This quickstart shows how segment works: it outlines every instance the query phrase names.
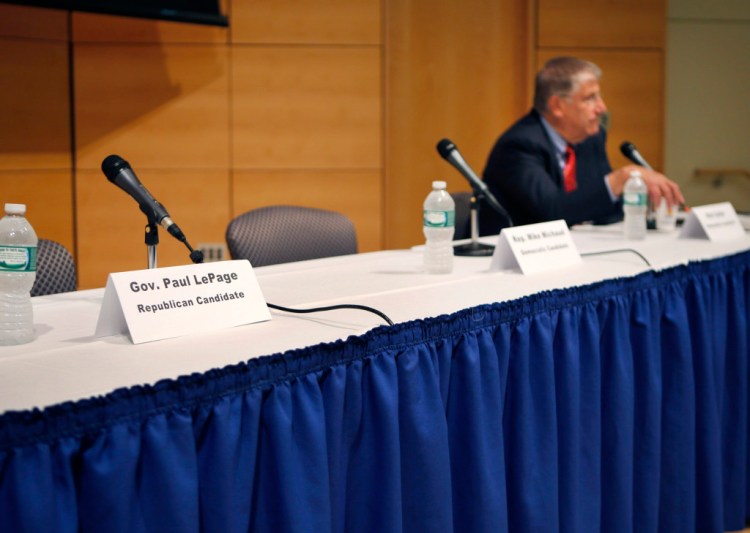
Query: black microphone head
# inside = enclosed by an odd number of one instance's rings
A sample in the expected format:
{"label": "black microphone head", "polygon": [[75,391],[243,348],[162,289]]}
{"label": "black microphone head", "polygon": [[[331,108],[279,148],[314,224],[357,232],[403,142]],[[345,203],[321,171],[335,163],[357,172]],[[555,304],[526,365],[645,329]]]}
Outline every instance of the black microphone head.
{"label": "black microphone head", "polygon": [[451,152],[457,148],[453,142],[446,138],[441,140],[437,145],[437,150],[440,155],[444,158],[448,158]]}
{"label": "black microphone head", "polygon": [[131,168],[128,162],[119,156],[114,154],[106,157],[102,162],[101,169],[109,181],[113,182],[122,169]]}
{"label": "black microphone head", "polygon": [[636,150],[635,145],[628,141],[623,141],[620,146],[621,153],[629,159],[632,159],[633,154]]}

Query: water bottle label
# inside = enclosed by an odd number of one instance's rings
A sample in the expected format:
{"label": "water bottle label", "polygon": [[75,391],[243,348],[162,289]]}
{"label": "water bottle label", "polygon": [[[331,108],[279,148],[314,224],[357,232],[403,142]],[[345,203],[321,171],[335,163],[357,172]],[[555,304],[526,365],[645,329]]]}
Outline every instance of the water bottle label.
{"label": "water bottle label", "polygon": [[455,227],[455,211],[440,211],[424,210],[423,215],[423,221],[424,227]]}
{"label": "water bottle label", "polygon": [[631,192],[625,192],[623,195],[623,201],[625,205],[636,206],[647,206],[647,194],[643,193]]}
{"label": "water bottle label", "polygon": [[0,271],[13,272],[36,272],[36,262],[37,248],[34,246],[0,246]]}

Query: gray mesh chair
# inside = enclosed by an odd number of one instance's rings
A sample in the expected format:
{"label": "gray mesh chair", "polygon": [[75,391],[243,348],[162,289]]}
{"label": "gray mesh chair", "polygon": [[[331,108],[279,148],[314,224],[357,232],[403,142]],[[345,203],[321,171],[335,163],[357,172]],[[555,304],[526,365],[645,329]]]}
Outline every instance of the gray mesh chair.
{"label": "gray mesh chair", "polygon": [[340,213],[307,207],[279,205],[260,208],[246,212],[233,219],[229,224],[226,231],[226,241],[232,259],[248,259],[254,267],[312,259],[358,253],[355,229],[351,221]]}
{"label": "gray mesh chair", "polygon": [[39,239],[37,249],[37,269],[35,282],[31,290],[31,296],[37,296],[67,292],[76,291],[76,270],[74,261],[71,255],[64,246],[54,241],[45,239]]}

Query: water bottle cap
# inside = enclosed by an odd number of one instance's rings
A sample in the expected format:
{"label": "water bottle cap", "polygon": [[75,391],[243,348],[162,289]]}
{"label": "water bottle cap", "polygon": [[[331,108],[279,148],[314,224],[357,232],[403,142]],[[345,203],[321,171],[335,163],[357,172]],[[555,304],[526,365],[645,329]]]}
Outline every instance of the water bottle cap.
{"label": "water bottle cap", "polygon": [[26,211],[26,205],[22,204],[6,203],[5,206],[5,210],[6,214],[13,215],[24,215]]}
{"label": "water bottle cap", "polygon": [[432,188],[435,189],[446,189],[447,185],[448,184],[444,181],[438,180],[432,182]]}
{"label": "water bottle cap", "polygon": [[632,177],[636,177],[641,178],[642,176],[641,171],[639,170],[632,170],[629,172],[629,176]]}

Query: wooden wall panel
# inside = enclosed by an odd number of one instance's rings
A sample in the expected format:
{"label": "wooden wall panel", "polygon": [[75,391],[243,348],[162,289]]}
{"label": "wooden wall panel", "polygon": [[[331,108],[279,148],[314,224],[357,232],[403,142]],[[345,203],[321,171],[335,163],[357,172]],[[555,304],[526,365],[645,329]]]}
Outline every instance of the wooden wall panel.
{"label": "wooden wall panel", "polygon": [[538,0],[538,47],[596,47],[663,48],[665,41],[666,17],[666,0],[633,0],[626,2],[614,0]]}
{"label": "wooden wall panel", "polygon": [[76,12],[73,16],[72,33],[74,42],[131,43],[214,43],[218,44],[227,43],[229,30],[222,27],[156,20]]}
{"label": "wooden wall panel", "polygon": [[600,83],[602,94],[609,111],[608,142],[608,154],[613,168],[629,163],[620,153],[619,146],[625,140],[633,142],[642,154],[657,169],[663,168],[664,96],[664,69],[663,52],[653,50],[636,50],[557,49],[553,50],[540,50],[538,54],[538,67],[555,55],[575,55],[594,62],[603,70],[603,77]]}
{"label": "wooden wall panel", "polygon": [[8,38],[0,37],[0,140],[0,169],[69,169],[71,165],[71,143],[68,62],[68,47],[65,42]]}
{"label": "wooden wall panel", "polygon": [[477,173],[481,174],[487,156],[498,135],[529,107],[528,81],[530,74],[530,15],[526,0],[480,1],[389,0],[386,11],[386,125],[385,129],[386,149],[386,248],[405,247],[422,242],[422,204],[434,179],[447,179],[449,191],[470,190],[464,178],[437,155],[436,145],[443,136],[451,139]]}
{"label": "wooden wall panel", "polygon": [[73,209],[72,186],[70,170],[65,169],[60,170],[8,170],[0,171],[0,210],[5,203],[22,203],[27,205],[27,216],[39,237],[54,240],[62,244],[72,253],[74,252]]}
{"label": "wooden wall panel", "polygon": [[[0,192],[35,196],[27,203],[48,205],[47,194],[60,199],[57,210],[45,207],[41,227],[59,227],[61,241],[76,226],[83,287],[102,286],[108,272],[145,266],[144,218],[133,201],[106,180],[99,169],[103,157],[114,152],[126,158],[150,190],[165,203],[194,244],[221,242],[231,214],[254,206],[288,202],[290,190],[298,202],[342,211],[355,221],[362,249],[410,246],[421,242],[421,204],[433,179],[447,179],[451,190],[468,190],[465,180],[435,152],[440,138],[450,137],[479,174],[496,136],[530,107],[530,86],[536,64],[548,56],[564,52],[589,57],[605,69],[604,94],[612,113],[611,153],[617,164],[616,147],[624,137],[636,143],[657,166],[662,163],[664,0],[636,0],[636,7],[607,0],[469,1],[448,0],[281,0],[225,1],[232,22],[229,29],[96,15],[0,5],[0,92]],[[162,265],[188,262],[184,249],[165,234],[159,251]],[[75,120],[69,122],[68,38],[73,47]],[[44,176],[43,193],[28,181],[32,175]],[[18,186],[16,170],[24,171],[26,185]],[[69,209],[73,196],[79,211],[75,220]],[[75,128],[75,155],[71,154],[71,128]],[[68,198],[63,191],[65,182],[71,182]],[[36,18],[39,11],[50,13],[46,19]]]}
{"label": "wooden wall panel", "polygon": [[232,4],[232,39],[233,43],[320,44],[373,44],[381,42],[381,7],[380,0],[271,0],[234,0]]}
{"label": "wooden wall panel", "polygon": [[69,34],[68,23],[69,14],[67,10],[29,7],[16,5],[0,4],[0,37],[18,37],[60,41],[67,42]]}
{"label": "wooden wall panel", "polygon": [[351,219],[357,231],[359,251],[371,251],[381,249],[383,229],[382,216],[382,177],[380,171],[351,171],[235,171],[233,181],[233,217],[248,210],[269,205],[302,205],[341,212]]}
{"label": "wooden wall panel", "polygon": [[75,49],[76,146],[78,168],[98,168],[106,155],[116,153],[130,161],[134,168],[186,169],[201,168],[229,168],[229,104],[227,58],[226,46],[174,45],[107,45],[79,44]]}
{"label": "wooden wall panel", "polygon": [[380,49],[375,47],[257,47],[234,46],[232,51],[233,145],[233,167],[241,169],[324,169],[338,168],[375,169],[381,167],[381,136]]}
{"label": "wooden wall panel", "polygon": [[[136,202],[123,191],[112,184],[98,170],[80,170],[77,175],[78,235],[79,288],[104,287],[108,273],[147,268],[147,254],[144,239],[145,216],[141,213]],[[229,173],[225,170],[161,170],[139,172],[139,177],[149,190],[167,209],[175,223],[179,225],[194,249],[201,243],[222,242],[226,225],[229,219]],[[160,243],[157,248],[158,266],[190,265],[189,252],[186,247],[164,231],[159,230]]]}
{"label": "wooden wall panel", "polygon": [[0,210],[6,202],[27,204],[27,216],[39,237],[54,240],[64,245],[71,253],[75,253],[73,203],[68,44],[68,15],[67,11],[0,4],[0,118]]}

